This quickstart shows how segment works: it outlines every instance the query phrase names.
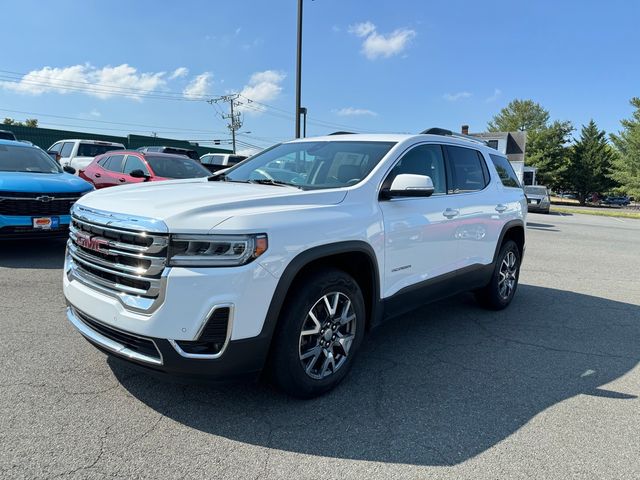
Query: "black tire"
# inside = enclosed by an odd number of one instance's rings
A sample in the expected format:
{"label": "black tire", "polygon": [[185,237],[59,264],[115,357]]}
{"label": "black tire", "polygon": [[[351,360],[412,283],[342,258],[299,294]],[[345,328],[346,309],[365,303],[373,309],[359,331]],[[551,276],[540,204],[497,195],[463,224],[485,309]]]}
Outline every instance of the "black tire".
{"label": "black tire", "polygon": [[[520,250],[514,241],[508,240],[502,246],[498,255],[492,276],[488,285],[483,288],[476,291],[475,294],[476,299],[480,305],[488,309],[495,310],[501,310],[505,308],[510,304],[517,289],[519,277],[521,258]],[[506,289],[506,285],[500,283],[504,273],[505,262],[509,263],[510,255],[514,255],[515,259],[515,273],[507,266],[509,278],[513,275],[513,285],[505,296]]]}
{"label": "black tire", "polygon": [[[290,395],[301,398],[311,398],[322,394],[332,389],[342,381],[349,371],[364,336],[366,312],[362,292],[356,281],[345,272],[335,269],[322,269],[305,276],[294,284],[283,306],[279,322],[274,335],[270,366],[271,377],[276,385]],[[339,334],[345,338],[351,338],[346,356],[344,349],[333,342],[339,342],[340,338],[336,340],[328,339],[322,333],[302,335],[303,330],[308,332],[310,325],[315,329],[315,323],[309,314],[312,309],[319,324],[323,327],[328,324],[333,325],[334,333],[329,327],[319,331]],[[353,326],[353,332],[343,336],[341,331],[343,327],[335,327],[340,321],[337,314],[331,316],[323,297],[331,298],[332,303],[337,296],[336,304],[341,312],[353,312],[344,318],[350,318],[354,313],[356,318],[344,326]],[[333,372],[329,373],[329,369],[320,372],[328,356],[325,352],[331,352],[331,358],[340,360],[337,367],[333,364]],[[304,354],[320,348],[320,357],[316,360],[314,354],[308,359],[300,359]],[[320,378],[313,378],[313,373],[320,375],[326,372],[327,376]],[[332,342],[326,349],[318,344]],[[307,364],[316,361],[310,368]],[[304,366],[309,367],[309,374]]]}

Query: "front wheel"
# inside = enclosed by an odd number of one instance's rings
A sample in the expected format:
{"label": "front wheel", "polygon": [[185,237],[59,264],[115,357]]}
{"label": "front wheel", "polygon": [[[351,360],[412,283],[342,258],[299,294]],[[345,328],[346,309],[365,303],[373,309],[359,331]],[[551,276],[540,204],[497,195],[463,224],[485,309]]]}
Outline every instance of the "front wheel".
{"label": "front wheel", "polygon": [[274,335],[274,344],[271,368],[272,377],[280,388],[291,395],[303,398],[310,398],[324,393],[335,387],[347,374],[364,335],[365,315],[363,295],[356,281],[348,274],[339,270],[329,269],[312,273],[296,283],[287,298],[278,328]]}
{"label": "front wheel", "polygon": [[512,300],[517,288],[519,276],[521,257],[520,251],[517,245],[514,241],[510,240],[503,244],[498,256],[491,280],[487,286],[475,292],[476,299],[483,307],[495,310],[500,310],[506,308]]}

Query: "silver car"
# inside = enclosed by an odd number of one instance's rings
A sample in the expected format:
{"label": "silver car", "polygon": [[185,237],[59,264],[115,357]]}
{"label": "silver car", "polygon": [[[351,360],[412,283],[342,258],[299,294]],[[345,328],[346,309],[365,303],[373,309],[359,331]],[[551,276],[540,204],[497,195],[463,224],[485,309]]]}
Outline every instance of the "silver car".
{"label": "silver car", "polygon": [[543,186],[525,186],[524,191],[527,198],[528,208],[529,212],[549,213],[550,207],[550,198],[548,192],[547,187]]}

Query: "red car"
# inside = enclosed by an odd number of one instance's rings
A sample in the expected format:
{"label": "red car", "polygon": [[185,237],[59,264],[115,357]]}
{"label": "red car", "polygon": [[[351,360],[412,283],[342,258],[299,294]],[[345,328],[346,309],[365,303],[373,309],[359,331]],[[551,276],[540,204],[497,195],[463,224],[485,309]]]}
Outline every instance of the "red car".
{"label": "red car", "polygon": [[79,176],[93,184],[97,189],[130,183],[204,177],[212,174],[198,162],[182,155],[170,154],[121,150],[109,152],[98,156],[85,168],[79,171]]}

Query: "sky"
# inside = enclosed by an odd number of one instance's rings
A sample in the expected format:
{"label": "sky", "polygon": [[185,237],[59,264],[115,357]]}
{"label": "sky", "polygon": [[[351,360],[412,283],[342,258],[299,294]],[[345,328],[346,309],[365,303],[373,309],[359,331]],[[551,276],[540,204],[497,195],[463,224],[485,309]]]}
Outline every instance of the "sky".
{"label": "sky", "polygon": [[[484,131],[489,120],[513,99],[532,99],[550,111],[552,120],[569,120],[578,128],[593,118],[607,133],[620,130],[620,120],[631,116],[630,98],[640,95],[640,63],[638,29],[640,3],[634,0],[466,1],[396,0],[392,1],[304,0],[302,103],[308,110],[307,136],[319,135],[341,130],[364,132],[416,132],[435,126],[457,130],[466,123],[472,132]],[[0,118],[38,118],[40,126],[121,135],[135,133],[206,142],[231,138],[221,114],[228,113],[228,103],[209,104],[206,99],[238,92],[243,122],[238,149],[248,152],[294,137],[296,32],[296,0],[210,1],[91,0],[3,1],[3,52],[0,58]]]}

